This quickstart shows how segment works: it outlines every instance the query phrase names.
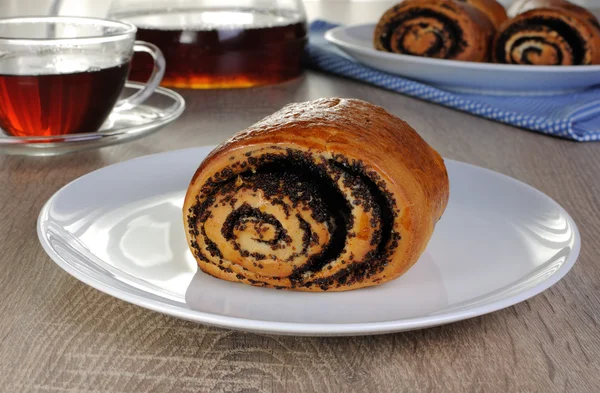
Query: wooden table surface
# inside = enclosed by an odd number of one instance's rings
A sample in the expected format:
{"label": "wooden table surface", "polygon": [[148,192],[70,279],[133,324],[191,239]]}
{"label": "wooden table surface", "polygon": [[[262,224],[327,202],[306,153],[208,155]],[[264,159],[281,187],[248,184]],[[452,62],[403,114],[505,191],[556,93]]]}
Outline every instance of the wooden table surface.
{"label": "wooden table surface", "polygon": [[[183,91],[188,110],[175,124],[145,139],[118,146],[58,157],[38,158],[0,155],[0,391],[13,392],[307,392],[440,391],[467,392],[600,392],[600,143],[581,144],[549,137],[507,126],[354,82],[309,71],[301,80],[276,86],[244,90],[206,91]],[[578,262],[567,276],[549,290],[525,302],[493,314],[427,330],[378,336],[335,338],[302,338],[258,335],[202,326],[142,309],[113,298],[83,284],[62,271],[46,255],[37,241],[35,224],[40,207],[58,189],[75,178],[106,165],[157,152],[216,143],[290,102],[310,100],[326,96],[356,97],[378,104],[407,121],[445,157],[468,162],[512,176],[541,190],[564,206],[579,224],[583,246]],[[357,4],[350,6],[314,6],[308,14],[320,14],[335,20],[374,20],[385,5]]]}

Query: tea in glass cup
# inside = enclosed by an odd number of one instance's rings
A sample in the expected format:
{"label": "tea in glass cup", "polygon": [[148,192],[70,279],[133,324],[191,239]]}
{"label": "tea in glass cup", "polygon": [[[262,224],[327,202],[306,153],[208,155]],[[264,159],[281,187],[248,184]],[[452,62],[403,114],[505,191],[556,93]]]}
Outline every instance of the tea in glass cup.
{"label": "tea in glass cup", "polygon": [[[137,105],[150,96],[160,82],[164,71],[164,59],[160,51],[154,45],[140,41],[135,41],[136,27],[128,23],[90,18],[62,17],[25,17],[0,19],[0,128],[11,136],[50,136],[97,131],[112,111]],[[117,101],[127,79],[133,51],[146,52],[154,58],[154,67],[147,85],[136,94],[122,101]]]}

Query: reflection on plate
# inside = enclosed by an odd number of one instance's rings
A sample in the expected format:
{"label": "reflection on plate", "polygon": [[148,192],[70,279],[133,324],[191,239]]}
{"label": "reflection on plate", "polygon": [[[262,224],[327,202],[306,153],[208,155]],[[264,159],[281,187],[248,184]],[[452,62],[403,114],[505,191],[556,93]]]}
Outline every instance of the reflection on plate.
{"label": "reflection on plate", "polygon": [[[157,131],[178,118],[185,108],[185,100],[177,93],[165,88],[159,87],[144,103],[126,110],[113,111],[100,130],[95,132],[72,134],[50,137],[16,137],[8,135],[0,129],[0,153],[6,154],[44,156],[61,154],[118,144],[141,138]],[[128,82],[122,92],[121,97],[129,97],[145,85],[133,82]]]}
{"label": "reflection on plate", "polygon": [[261,288],[219,280],[199,271],[186,243],[181,208],[187,185],[198,164],[212,148],[196,148],[153,155],[102,168],[71,183],[56,193],[46,204],[39,216],[38,235],[45,250],[58,265],[80,280],[108,294],[146,308],[200,323],[257,332],[305,335],[342,335],[383,333],[430,327],[480,315],[513,305],[539,293],[552,285],[566,274],[577,258],[580,241],[576,226],[567,212],[545,195],[522,183],[494,172],[447,159],[452,194],[448,207],[420,261],[405,276],[381,286],[340,293],[304,293]]}
{"label": "reflection on plate", "polygon": [[584,89],[600,83],[600,65],[578,66],[538,66],[480,63],[430,58],[384,52],[375,50],[372,43],[375,24],[364,24],[351,26],[341,26],[330,30],[325,34],[325,38],[361,64],[383,71],[427,83],[446,90],[471,93],[494,94],[522,94],[531,95],[565,93]]}

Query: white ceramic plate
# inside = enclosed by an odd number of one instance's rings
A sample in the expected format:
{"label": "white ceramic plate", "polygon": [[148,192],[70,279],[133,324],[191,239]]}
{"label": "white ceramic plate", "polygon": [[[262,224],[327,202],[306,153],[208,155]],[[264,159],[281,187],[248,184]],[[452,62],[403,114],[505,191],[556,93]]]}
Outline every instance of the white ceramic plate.
{"label": "white ceramic plate", "polygon": [[58,265],[80,280],[108,294],[149,309],[200,323],[255,332],[304,335],[351,335],[385,333],[430,327],[481,315],[513,305],[541,292],[560,280],[573,265],[579,252],[580,242],[576,226],[567,212],[547,196],[518,181],[491,171],[447,159],[452,194],[448,207],[420,261],[405,275],[385,285],[342,293],[304,293],[261,288],[219,280],[199,271],[186,243],[181,211],[185,191],[194,171],[211,148],[196,148],[153,155],[105,167],[75,180],[56,193],[45,205],[39,216],[38,235],[45,250]]}
{"label": "white ceramic plate", "polygon": [[[182,114],[185,108],[185,101],[178,93],[159,86],[144,103],[125,110],[113,111],[103,125],[100,130],[91,132],[48,137],[17,137],[8,135],[0,128],[0,153],[15,155],[46,156],[62,154],[119,144],[138,139],[156,132],[175,120]],[[130,96],[145,86],[136,82],[127,82],[121,94],[122,98]]]}
{"label": "white ceramic plate", "polygon": [[373,47],[373,39],[374,23],[350,26],[341,26],[326,32],[325,38],[360,63],[379,70],[427,83],[446,90],[488,94],[548,94],[563,93],[580,90],[600,83],[600,65],[580,66],[537,66],[482,63],[437,59],[377,51]]}

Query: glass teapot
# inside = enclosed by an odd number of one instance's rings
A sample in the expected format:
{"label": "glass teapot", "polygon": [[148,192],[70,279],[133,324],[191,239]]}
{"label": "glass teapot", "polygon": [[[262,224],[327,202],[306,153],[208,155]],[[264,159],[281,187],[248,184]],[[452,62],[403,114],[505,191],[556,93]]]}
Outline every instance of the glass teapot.
{"label": "glass teapot", "polygon": [[[306,17],[301,0],[113,0],[108,11],[108,18],[131,22],[138,27],[137,39],[154,43],[163,51],[167,66],[162,84],[169,87],[184,88],[221,88],[246,87],[277,83],[297,77],[302,73],[301,56],[307,37]],[[144,81],[148,79],[153,67],[152,60],[142,55],[134,57],[130,79]]]}

